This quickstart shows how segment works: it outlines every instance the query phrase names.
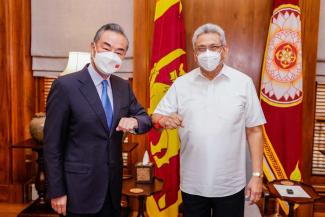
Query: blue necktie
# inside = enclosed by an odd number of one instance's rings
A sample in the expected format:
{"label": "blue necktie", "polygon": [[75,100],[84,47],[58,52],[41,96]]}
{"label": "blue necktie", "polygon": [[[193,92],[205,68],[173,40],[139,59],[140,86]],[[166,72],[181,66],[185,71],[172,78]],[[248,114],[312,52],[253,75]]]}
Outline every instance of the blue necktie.
{"label": "blue necktie", "polygon": [[113,116],[112,112],[112,108],[107,92],[107,87],[108,83],[107,80],[103,80],[102,83],[102,94],[101,99],[103,107],[105,112],[107,123],[109,128],[111,128]]}

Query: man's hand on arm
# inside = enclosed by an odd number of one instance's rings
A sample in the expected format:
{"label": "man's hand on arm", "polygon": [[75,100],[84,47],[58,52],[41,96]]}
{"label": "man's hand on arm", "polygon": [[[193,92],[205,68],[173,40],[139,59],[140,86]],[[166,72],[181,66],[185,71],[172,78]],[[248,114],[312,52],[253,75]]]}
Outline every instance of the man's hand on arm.
{"label": "man's hand on arm", "polygon": [[170,114],[172,115],[167,116],[159,114],[153,114],[152,117],[152,121],[155,128],[171,129],[175,129],[180,127],[184,127],[182,121],[183,123],[183,119],[179,114],[175,113]]}
{"label": "man's hand on arm", "polygon": [[262,126],[255,126],[257,127],[247,128],[246,127],[246,131],[249,144],[250,152],[252,163],[252,167],[253,173],[251,178],[247,186],[246,187],[245,196],[250,198],[250,203],[255,203],[259,201],[261,197],[262,193],[263,181],[263,171],[262,167],[263,157],[263,148],[264,142],[262,130]]}
{"label": "man's hand on arm", "polygon": [[51,201],[51,205],[54,210],[59,214],[61,214],[65,216],[66,216],[67,199],[67,195],[65,195],[60,197],[54,198],[52,198]]}

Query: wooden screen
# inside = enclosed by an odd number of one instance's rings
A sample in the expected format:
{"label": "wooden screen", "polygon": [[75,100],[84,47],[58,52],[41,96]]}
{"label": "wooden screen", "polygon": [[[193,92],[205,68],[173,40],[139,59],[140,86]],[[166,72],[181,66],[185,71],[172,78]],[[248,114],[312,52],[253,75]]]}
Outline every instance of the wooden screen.
{"label": "wooden screen", "polygon": [[43,98],[44,107],[45,109],[47,97],[51,88],[51,86],[53,82],[56,78],[44,78],[44,84],[43,95],[44,93]]}
{"label": "wooden screen", "polygon": [[[316,109],[315,114],[314,135],[313,147],[312,158],[312,174],[315,175],[325,175],[325,83],[317,83],[316,86]],[[324,150],[324,153],[320,152]]]}

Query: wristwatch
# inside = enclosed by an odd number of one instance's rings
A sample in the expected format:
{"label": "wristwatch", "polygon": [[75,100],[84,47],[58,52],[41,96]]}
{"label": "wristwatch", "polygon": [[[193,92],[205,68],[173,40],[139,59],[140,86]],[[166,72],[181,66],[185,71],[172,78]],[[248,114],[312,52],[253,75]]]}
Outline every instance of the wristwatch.
{"label": "wristwatch", "polygon": [[263,178],[263,176],[264,176],[262,172],[252,172],[252,176],[257,177]]}

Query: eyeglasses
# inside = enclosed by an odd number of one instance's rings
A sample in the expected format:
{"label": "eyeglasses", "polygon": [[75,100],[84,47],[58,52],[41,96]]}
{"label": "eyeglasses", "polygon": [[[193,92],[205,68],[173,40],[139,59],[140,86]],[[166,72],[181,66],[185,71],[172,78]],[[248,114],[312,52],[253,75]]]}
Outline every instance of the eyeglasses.
{"label": "eyeglasses", "polygon": [[220,52],[221,50],[224,46],[222,45],[217,45],[213,44],[211,45],[207,46],[209,47],[204,46],[200,46],[196,47],[196,51],[200,53],[206,52],[207,50],[215,52],[216,51]]}

